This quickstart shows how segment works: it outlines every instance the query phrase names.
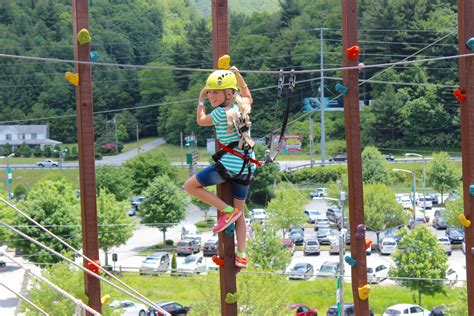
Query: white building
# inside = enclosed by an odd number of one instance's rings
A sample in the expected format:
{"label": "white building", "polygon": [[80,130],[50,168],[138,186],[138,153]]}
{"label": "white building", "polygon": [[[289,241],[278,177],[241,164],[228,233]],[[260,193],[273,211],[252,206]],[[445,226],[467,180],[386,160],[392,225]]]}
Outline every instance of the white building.
{"label": "white building", "polygon": [[42,150],[45,145],[51,145],[62,144],[61,142],[49,139],[49,134],[48,125],[0,125],[0,149],[2,149],[4,145],[9,144],[11,145],[13,150],[24,142],[32,148],[39,144]]}

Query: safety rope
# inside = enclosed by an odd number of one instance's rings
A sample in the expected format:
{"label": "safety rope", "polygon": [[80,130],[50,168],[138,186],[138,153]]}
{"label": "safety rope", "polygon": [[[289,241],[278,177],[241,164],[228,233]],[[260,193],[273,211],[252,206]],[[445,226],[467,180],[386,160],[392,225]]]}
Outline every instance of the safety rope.
{"label": "safety rope", "polygon": [[0,283],[0,286],[2,286],[6,289],[11,292],[22,300],[26,302],[34,308],[39,312],[46,316],[49,316],[49,314],[43,310],[26,297],[10,288],[5,284],[4,283]]}

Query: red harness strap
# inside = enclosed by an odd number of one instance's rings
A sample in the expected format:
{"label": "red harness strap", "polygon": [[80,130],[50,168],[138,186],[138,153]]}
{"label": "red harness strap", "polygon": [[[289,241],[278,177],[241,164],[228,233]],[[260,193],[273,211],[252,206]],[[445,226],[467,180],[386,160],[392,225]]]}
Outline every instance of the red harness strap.
{"label": "red harness strap", "polygon": [[249,162],[254,163],[258,166],[262,166],[264,163],[260,161],[256,160],[252,158],[246,158],[247,157],[243,154],[237,151],[232,148],[222,144],[222,143],[217,140],[218,145],[222,148],[221,149],[238,157],[242,159],[242,160],[246,160],[248,159]]}

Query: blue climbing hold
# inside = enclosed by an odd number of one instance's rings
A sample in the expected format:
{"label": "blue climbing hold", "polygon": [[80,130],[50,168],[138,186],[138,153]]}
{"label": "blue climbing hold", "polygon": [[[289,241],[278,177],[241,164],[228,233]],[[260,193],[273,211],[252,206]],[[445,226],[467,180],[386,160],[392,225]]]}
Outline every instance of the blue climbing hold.
{"label": "blue climbing hold", "polygon": [[345,262],[351,266],[356,266],[357,262],[357,260],[349,256],[345,256]]}
{"label": "blue climbing hold", "polygon": [[337,83],[335,87],[336,91],[337,91],[344,95],[348,95],[347,94],[349,90],[348,87],[347,87],[340,83]]}
{"label": "blue climbing hold", "polygon": [[232,224],[225,229],[224,233],[229,237],[233,237],[234,236],[235,228],[235,223]]}
{"label": "blue climbing hold", "polygon": [[471,37],[470,39],[466,41],[466,45],[470,50],[474,51],[474,37]]}
{"label": "blue climbing hold", "polygon": [[91,51],[90,54],[90,60],[93,62],[97,61],[99,57],[99,55],[97,51]]}

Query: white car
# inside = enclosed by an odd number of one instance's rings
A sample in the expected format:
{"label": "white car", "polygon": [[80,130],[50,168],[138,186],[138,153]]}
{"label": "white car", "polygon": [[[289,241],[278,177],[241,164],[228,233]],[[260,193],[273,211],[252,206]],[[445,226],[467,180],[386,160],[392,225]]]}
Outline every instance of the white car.
{"label": "white car", "polygon": [[304,213],[307,218],[309,223],[317,223],[318,221],[327,220],[326,216],[323,215],[322,211],[316,210],[305,210]]}
{"label": "white car", "polygon": [[317,188],[312,192],[310,192],[310,197],[314,198],[317,197],[323,197],[327,196],[327,189],[325,188]]}
{"label": "white car", "polygon": [[432,209],[433,205],[431,199],[430,199],[427,197],[419,197],[417,201],[417,205],[422,208],[428,209]]}
{"label": "white car", "polygon": [[413,206],[412,202],[409,197],[404,196],[400,198],[399,202],[403,207],[405,209],[412,208]]}
{"label": "white car", "polygon": [[438,240],[438,244],[445,250],[448,255],[451,255],[452,251],[451,243],[450,242],[448,237],[442,236],[437,238]]}
{"label": "white car", "polygon": [[147,308],[144,304],[136,303],[132,301],[126,300],[118,301],[120,300],[114,300],[108,306],[114,308],[114,314],[122,311],[124,312],[120,315],[133,315],[146,316],[147,314]]}
{"label": "white car", "polygon": [[386,265],[382,264],[367,264],[367,268],[368,278],[369,283],[378,283],[388,278],[388,275],[389,269]]}
{"label": "white car", "polygon": [[207,265],[205,264],[202,256],[194,255],[190,255],[185,258],[183,263],[177,268],[177,273],[180,275],[190,275],[203,273],[207,271]]}
{"label": "white car", "polygon": [[252,214],[251,218],[252,222],[259,222],[263,223],[266,219],[267,215],[266,211],[263,209],[253,209],[251,213],[253,213]]}
{"label": "white car", "polygon": [[416,316],[429,316],[431,312],[419,306],[414,304],[397,304],[387,308],[383,314],[383,316],[405,315]]}
{"label": "white car", "polygon": [[381,254],[387,254],[389,255],[393,253],[397,250],[397,243],[395,239],[388,237],[389,238],[384,238],[379,244],[379,250]]}

